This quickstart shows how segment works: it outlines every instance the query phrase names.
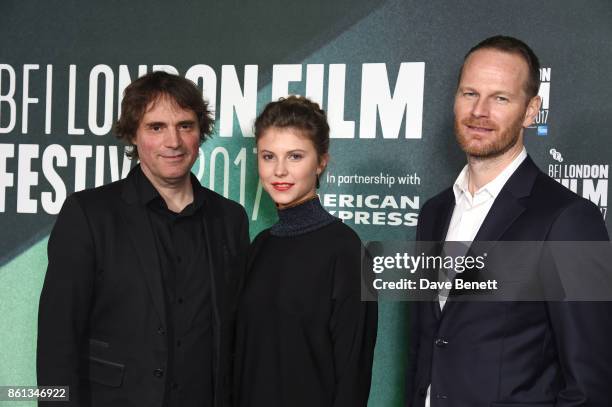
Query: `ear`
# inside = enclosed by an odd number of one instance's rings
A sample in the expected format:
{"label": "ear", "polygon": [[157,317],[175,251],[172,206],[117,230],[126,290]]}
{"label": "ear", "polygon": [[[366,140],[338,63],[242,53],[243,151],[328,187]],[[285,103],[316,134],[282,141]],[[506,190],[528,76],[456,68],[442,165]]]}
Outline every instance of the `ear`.
{"label": "ear", "polygon": [[318,158],[318,166],[316,171],[317,175],[321,175],[324,171],[328,163],[329,159],[329,155],[330,154],[326,153],[324,154]]}
{"label": "ear", "polygon": [[537,95],[531,98],[527,105],[527,109],[526,110],[524,119],[522,124],[523,128],[526,128],[535,122],[535,118],[539,112],[541,105],[542,101],[541,97]]}

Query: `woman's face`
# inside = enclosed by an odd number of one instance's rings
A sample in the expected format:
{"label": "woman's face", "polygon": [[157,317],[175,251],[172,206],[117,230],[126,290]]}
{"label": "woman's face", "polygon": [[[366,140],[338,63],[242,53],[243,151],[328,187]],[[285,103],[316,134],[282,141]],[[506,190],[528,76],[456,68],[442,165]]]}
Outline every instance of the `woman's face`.
{"label": "woman's face", "polygon": [[321,174],[327,164],[328,156],[319,157],[312,141],[304,135],[301,130],[293,128],[270,127],[263,132],[257,143],[258,155],[258,170],[260,179],[264,188],[280,209],[291,206],[316,195],[316,177]]}

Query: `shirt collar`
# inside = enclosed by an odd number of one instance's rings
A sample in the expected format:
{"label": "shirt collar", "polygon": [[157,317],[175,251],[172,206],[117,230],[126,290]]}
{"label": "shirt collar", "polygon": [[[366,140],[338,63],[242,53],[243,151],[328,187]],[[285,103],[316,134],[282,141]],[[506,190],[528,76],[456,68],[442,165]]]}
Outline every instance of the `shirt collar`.
{"label": "shirt collar", "polygon": [[[507,181],[526,158],[527,154],[525,147],[523,146],[522,150],[516,158],[494,179],[475,192],[474,196],[481,194],[485,194],[494,199],[498,196]],[[466,164],[458,176],[453,186],[453,190],[456,204],[465,195],[470,197],[468,185],[469,180],[468,165]]]}
{"label": "shirt collar", "polygon": [[138,166],[137,171],[137,192],[140,203],[145,205],[157,198],[162,198],[158,192],[149,180],[144,174],[140,166]]}
{"label": "shirt collar", "polygon": [[[139,166],[137,170],[137,191],[140,204],[147,205],[157,199],[162,206],[167,208],[165,202],[161,196]],[[205,197],[205,192],[196,176],[190,172],[190,178],[193,191],[194,201],[185,207],[183,211],[189,214],[193,213],[198,210],[204,205]]]}

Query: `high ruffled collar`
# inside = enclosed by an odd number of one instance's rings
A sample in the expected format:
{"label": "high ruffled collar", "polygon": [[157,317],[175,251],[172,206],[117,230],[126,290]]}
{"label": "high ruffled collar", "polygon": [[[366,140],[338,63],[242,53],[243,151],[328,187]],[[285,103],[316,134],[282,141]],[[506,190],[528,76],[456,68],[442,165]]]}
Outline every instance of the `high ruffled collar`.
{"label": "high ruffled collar", "polygon": [[317,196],[297,205],[287,208],[278,210],[278,215],[279,221],[271,227],[270,231],[271,235],[280,237],[295,236],[307,233],[316,230],[334,222],[339,221],[339,219],[333,216],[326,211],[321,204]]}

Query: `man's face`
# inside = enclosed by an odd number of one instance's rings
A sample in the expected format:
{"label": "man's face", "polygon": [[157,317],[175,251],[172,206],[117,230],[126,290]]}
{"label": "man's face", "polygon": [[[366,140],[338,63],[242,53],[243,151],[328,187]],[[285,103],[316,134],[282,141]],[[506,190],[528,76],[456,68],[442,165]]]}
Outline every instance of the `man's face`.
{"label": "man's face", "polygon": [[454,109],[455,117],[455,131],[458,143],[468,156],[480,158],[491,158],[500,156],[508,152],[512,153],[522,148],[523,128],[530,126],[539,110],[540,98],[536,96],[530,100],[524,91],[528,76],[528,64],[518,55],[491,49],[481,49],[471,54],[465,62],[455,97]]}
{"label": "man's face", "polygon": [[193,111],[184,109],[178,106],[172,98],[165,96],[161,96],[151,103],[147,108],[139,124],[133,143],[137,146],[141,167],[143,172],[155,187],[176,185],[188,180],[190,170],[198,156],[200,143],[198,119]]}

